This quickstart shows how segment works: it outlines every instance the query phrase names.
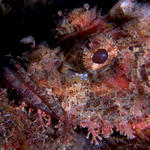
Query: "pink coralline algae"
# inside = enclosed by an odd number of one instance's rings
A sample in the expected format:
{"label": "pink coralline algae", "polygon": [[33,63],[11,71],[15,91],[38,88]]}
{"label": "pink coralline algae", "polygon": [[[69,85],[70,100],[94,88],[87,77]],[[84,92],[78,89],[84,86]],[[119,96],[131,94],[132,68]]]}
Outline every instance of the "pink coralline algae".
{"label": "pink coralline algae", "polygon": [[150,127],[149,105],[150,91],[150,6],[149,2],[140,4],[135,1],[127,0],[121,0],[113,7],[107,15],[103,16],[97,11],[96,7],[90,9],[82,8],[75,9],[68,13],[57,25],[55,32],[57,43],[55,48],[49,48],[41,45],[36,47],[32,52],[24,53],[22,57],[25,57],[28,62],[27,72],[21,72],[21,67],[18,67],[18,72],[13,72],[5,67],[4,74],[5,83],[8,82],[23,98],[25,102],[36,109],[40,109],[53,117],[58,119],[58,125],[55,126],[60,129],[62,139],[69,140],[72,132],[77,126],[88,129],[88,133],[87,138],[92,137],[91,142],[97,144],[104,138],[108,138],[116,131],[130,139],[132,139],[138,136],[143,139],[148,139],[150,135],[148,131]]}

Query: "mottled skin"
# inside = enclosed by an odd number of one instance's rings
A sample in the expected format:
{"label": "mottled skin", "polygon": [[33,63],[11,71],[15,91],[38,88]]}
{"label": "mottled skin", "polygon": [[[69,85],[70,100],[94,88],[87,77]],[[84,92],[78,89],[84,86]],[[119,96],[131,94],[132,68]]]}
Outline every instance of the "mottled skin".
{"label": "mottled skin", "polygon": [[[46,91],[47,95],[53,95],[63,111],[64,111],[64,120],[65,126],[62,125],[58,126],[69,133],[77,125],[84,128],[87,127],[89,132],[87,138],[92,133],[92,143],[98,144],[98,138],[100,141],[103,137],[107,138],[113,133],[113,129],[130,138],[134,138],[136,134],[141,136],[141,131],[150,127],[149,120],[149,112],[148,103],[150,95],[150,49],[149,45],[150,39],[150,8],[149,3],[143,4],[141,5],[136,2],[132,2],[129,0],[121,0],[114,6],[106,16],[102,16],[96,12],[96,7],[89,10],[83,9],[75,9],[63,18],[63,20],[59,22],[57,28],[58,47],[51,49],[40,46],[30,54],[26,54],[25,57],[29,60],[28,71],[30,77],[42,90]],[[102,49],[106,50],[108,54],[107,60],[102,63],[97,63],[93,62],[93,56],[97,51]],[[51,108],[55,115],[54,108]]]}

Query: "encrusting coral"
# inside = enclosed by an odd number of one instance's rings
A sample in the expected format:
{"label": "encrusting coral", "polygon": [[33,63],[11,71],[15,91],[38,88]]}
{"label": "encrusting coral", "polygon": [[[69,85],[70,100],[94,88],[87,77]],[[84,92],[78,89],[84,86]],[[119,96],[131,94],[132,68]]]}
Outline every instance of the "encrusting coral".
{"label": "encrusting coral", "polygon": [[10,71],[8,67],[4,67],[4,81],[18,92],[23,98],[25,102],[36,109],[40,109],[52,117],[58,119],[56,128],[60,133],[59,139],[69,143],[69,138],[74,136],[74,130],[78,127],[87,128],[88,132],[87,138],[91,138],[91,143],[98,144],[104,138],[109,138],[113,133],[117,131],[128,139],[133,139],[137,137],[148,141],[149,137],[150,122],[149,109],[150,87],[150,49],[149,45],[150,39],[150,14],[149,12],[150,6],[149,2],[140,4],[138,2],[129,0],[121,0],[113,7],[107,15],[103,16],[96,10],[96,7],[89,9],[85,8],[77,8],[68,13],[58,24],[55,31],[57,40],[55,48],[49,48],[42,45],[36,46],[32,52],[27,52],[22,55],[28,62],[27,72],[20,70],[24,69],[17,63],[13,61],[17,71]]}

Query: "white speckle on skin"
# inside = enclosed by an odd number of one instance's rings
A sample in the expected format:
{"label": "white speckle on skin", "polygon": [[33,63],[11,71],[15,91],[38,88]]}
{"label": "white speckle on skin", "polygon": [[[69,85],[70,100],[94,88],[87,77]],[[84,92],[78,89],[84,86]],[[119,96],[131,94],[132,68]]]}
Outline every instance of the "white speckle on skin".
{"label": "white speckle on skin", "polygon": [[127,1],[123,1],[120,6],[122,8],[128,7],[128,2]]}
{"label": "white speckle on skin", "polygon": [[87,82],[88,78],[88,74],[86,73],[82,74],[84,73],[76,73],[72,76],[77,77],[75,76],[80,76],[81,80],[86,80]]}
{"label": "white speckle on skin", "polygon": [[129,12],[130,14],[133,10],[133,8],[134,8],[136,3],[135,3],[130,0],[125,0],[121,2],[120,7],[121,9],[122,7],[122,12],[123,10],[124,14],[128,14],[129,16]]}

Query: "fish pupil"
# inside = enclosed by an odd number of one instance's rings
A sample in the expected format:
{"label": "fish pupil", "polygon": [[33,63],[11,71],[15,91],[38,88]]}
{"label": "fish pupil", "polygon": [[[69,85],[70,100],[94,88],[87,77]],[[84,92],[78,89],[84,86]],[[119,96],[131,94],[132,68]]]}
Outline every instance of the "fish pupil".
{"label": "fish pupil", "polygon": [[106,50],[104,49],[98,49],[94,54],[92,57],[92,60],[94,63],[101,64],[105,63],[108,57],[108,54]]}

